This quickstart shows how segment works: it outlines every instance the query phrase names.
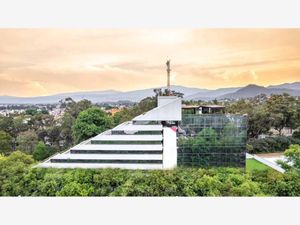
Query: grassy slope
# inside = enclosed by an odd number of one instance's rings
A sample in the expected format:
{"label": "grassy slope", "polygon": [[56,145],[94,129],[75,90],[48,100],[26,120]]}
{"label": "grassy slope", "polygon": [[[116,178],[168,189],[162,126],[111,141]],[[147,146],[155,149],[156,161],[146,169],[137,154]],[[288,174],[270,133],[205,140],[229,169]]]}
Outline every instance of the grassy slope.
{"label": "grassy slope", "polygon": [[270,167],[267,166],[261,163],[254,159],[247,159],[246,162],[246,171],[249,172],[253,171],[254,170],[260,170],[260,171],[269,169]]}

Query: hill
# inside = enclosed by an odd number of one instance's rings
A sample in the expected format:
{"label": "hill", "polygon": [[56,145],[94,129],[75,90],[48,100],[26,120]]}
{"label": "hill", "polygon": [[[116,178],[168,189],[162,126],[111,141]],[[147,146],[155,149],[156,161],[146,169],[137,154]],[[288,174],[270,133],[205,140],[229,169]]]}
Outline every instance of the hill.
{"label": "hill", "polygon": [[[235,99],[255,97],[256,96],[263,93],[269,95],[287,93],[293,96],[300,96],[300,82],[296,82],[294,83],[290,83],[273,86],[265,87],[252,84],[243,87],[221,88],[215,90],[211,90],[200,88],[193,88],[182,86],[171,86],[171,89],[184,94],[184,100],[202,100],[225,99]],[[146,89],[124,92],[112,90],[99,91],[81,92],[65,93],[47,96],[27,97],[4,96],[0,96],[0,104],[41,104],[58,103],[62,99],[69,97],[73,98],[76,101],[87,99],[95,103],[125,101],[138,102],[143,99],[150,96],[154,96],[153,87],[148,89]],[[167,87],[159,87],[164,89]]]}
{"label": "hill", "polygon": [[218,99],[234,99],[249,98],[254,97],[260,94],[264,94],[268,95],[275,94],[280,94],[287,93],[293,96],[300,96],[300,90],[289,89],[285,88],[267,88],[265,87],[252,84],[251,84],[232,93],[226,94],[218,97]]}

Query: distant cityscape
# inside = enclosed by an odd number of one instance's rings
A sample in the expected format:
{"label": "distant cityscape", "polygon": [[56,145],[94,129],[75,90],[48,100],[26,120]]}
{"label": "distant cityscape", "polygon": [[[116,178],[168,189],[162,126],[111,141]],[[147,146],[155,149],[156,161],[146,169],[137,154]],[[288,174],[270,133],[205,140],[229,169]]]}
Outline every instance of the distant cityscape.
{"label": "distant cityscape", "polygon": [[[58,103],[54,104],[0,104],[0,115],[5,116],[15,115],[22,114],[26,113],[27,110],[35,110],[39,113],[43,113],[51,115],[55,118],[53,119],[59,119],[64,114],[66,107],[61,103]],[[94,104],[98,106],[107,113],[111,115],[113,115],[117,112],[121,111],[123,109],[133,105],[135,103],[131,102],[105,102],[107,103],[102,103]]]}

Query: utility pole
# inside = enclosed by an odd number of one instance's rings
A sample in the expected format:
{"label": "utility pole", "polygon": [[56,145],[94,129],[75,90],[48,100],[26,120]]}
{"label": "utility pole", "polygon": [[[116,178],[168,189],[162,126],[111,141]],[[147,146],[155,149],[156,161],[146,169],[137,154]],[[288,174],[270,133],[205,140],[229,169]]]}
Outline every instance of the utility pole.
{"label": "utility pole", "polygon": [[170,92],[170,71],[171,73],[170,64],[170,60],[167,60],[166,64],[167,66],[167,88]]}

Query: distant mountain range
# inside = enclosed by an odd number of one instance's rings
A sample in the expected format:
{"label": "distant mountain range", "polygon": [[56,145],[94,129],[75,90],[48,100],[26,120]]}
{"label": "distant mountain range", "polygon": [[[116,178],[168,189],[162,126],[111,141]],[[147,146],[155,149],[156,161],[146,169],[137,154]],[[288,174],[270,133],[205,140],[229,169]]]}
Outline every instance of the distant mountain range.
{"label": "distant mountain range", "polygon": [[[283,85],[267,87],[260,86],[252,84],[245,87],[239,89],[232,93],[230,93],[220,96],[217,97],[217,99],[234,99],[249,98],[254,97],[260,94],[264,94],[268,95],[275,94],[280,94],[287,93],[293,96],[300,96],[300,88],[298,89],[290,89],[285,87],[290,85],[286,84],[288,85]],[[295,82],[295,87],[300,84],[300,83],[296,84]]]}
{"label": "distant mountain range", "polygon": [[[235,99],[255,97],[256,96],[263,93],[269,95],[274,94],[278,94],[287,93],[293,96],[300,96],[300,82],[295,82],[293,83],[289,83],[272,86],[265,87],[252,84],[244,87],[222,88],[214,90],[203,89],[199,88],[192,88],[181,86],[171,86],[171,89],[184,94],[184,100],[192,100]],[[87,99],[95,103],[108,102],[127,101],[138,102],[144,98],[150,96],[154,95],[153,88],[147,89],[133,91],[123,92],[112,90],[99,91],[66,93],[48,96],[28,97],[0,96],[0,104],[43,104],[56,103],[65,98],[70,97],[76,101]],[[162,87],[163,89],[166,87]]]}

